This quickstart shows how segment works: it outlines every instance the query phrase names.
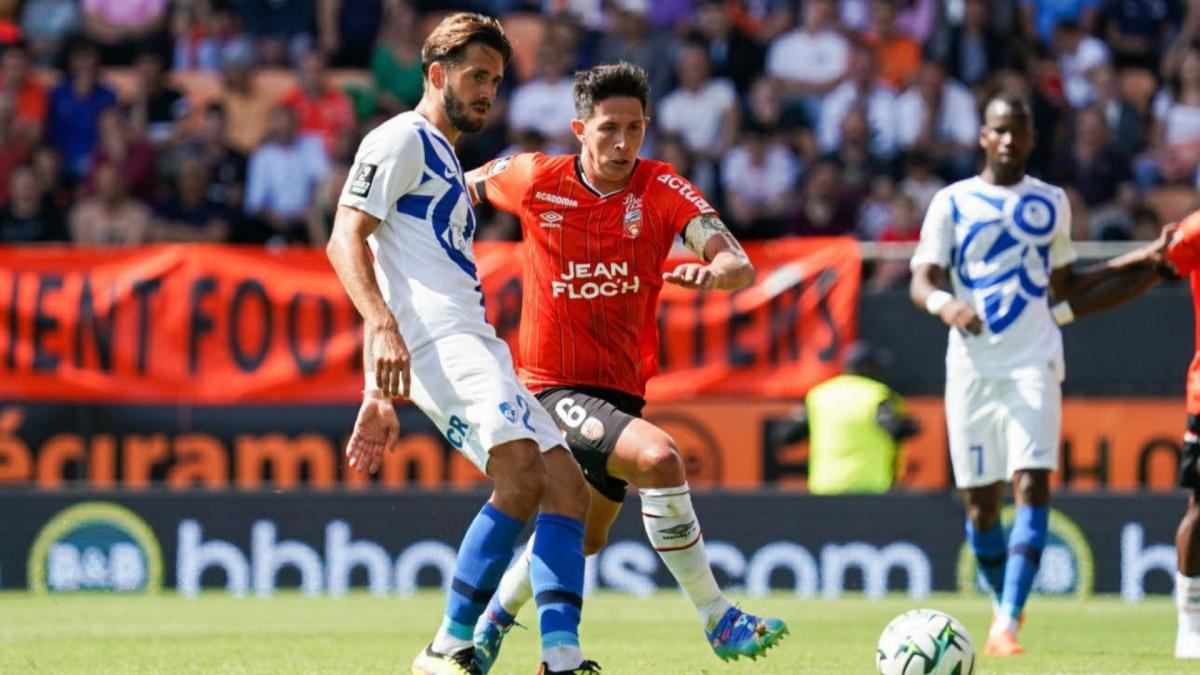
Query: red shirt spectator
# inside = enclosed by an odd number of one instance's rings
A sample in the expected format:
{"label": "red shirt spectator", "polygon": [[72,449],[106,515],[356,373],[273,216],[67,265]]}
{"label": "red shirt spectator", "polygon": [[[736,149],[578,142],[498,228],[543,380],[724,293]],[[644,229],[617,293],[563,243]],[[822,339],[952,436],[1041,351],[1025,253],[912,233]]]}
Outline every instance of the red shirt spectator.
{"label": "red shirt spectator", "polygon": [[48,96],[46,88],[40,84],[31,76],[28,55],[25,50],[17,46],[10,46],[4,50],[0,62],[0,91],[9,94],[14,103],[15,119],[19,126],[18,135],[26,141],[32,142],[38,139],[46,121],[48,109]]}
{"label": "red shirt spectator", "polygon": [[321,139],[327,152],[331,152],[335,139],[341,131],[353,129],[355,122],[353,106],[349,98],[345,93],[329,83],[325,74],[323,57],[316,53],[310,53],[303,58],[297,72],[298,85],[284,97],[282,103],[295,109],[301,133],[317,135]]}

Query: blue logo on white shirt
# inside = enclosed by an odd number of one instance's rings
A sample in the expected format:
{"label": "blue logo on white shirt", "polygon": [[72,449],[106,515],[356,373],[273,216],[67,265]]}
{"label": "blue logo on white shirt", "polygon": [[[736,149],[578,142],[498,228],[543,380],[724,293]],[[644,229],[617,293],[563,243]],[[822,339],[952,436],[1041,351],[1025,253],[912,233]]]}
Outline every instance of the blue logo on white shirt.
{"label": "blue logo on white shirt", "polygon": [[[952,216],[956,227],[965,226],[966,230],[956,251],[953,263],[960,282],[964,287],[974,290],[984,303],[984,319],[993,335],[1001,333],[1016,321],[1030,302],[1045,297],[1049,286],[1050,270],[1049,251],[1057,219],[1054,203],[1043,195],[1029,193],[1004,200],[974,192],[967,198],[980,200],[987,215],[972,222],[968,221],[955,198],[951,198]],[[971,203],[972,214],[980,213],[979,204]]]}

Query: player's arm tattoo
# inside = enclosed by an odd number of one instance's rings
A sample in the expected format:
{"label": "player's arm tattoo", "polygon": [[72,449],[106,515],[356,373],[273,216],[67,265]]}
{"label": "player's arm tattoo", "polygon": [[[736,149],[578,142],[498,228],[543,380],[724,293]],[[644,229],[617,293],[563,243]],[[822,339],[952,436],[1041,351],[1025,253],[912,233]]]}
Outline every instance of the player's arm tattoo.
{"label": "player's arm tattoo", "polygon": [[726,242],[725,250],[731,250],[745,258],[745,254],[740,245],[721,219],[716,214],[702,214],[689,221],[683,232],[683,239],[686,246],[700,258],[710,262],[711,256],[706,254],[708,242],[714,237],[722,237]]}

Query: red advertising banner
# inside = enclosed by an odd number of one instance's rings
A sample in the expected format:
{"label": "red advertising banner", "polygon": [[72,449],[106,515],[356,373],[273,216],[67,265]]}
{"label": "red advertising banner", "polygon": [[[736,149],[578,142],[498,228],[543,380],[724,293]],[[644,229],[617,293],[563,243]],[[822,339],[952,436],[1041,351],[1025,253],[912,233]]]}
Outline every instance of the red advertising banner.
{"label": "red advertising banner", "polygon": [[[359,319],[321,251],[292,249],[278,251],[213,245],[175,245],[122,249],[0,247],[0,399],[40,401],[217,404],[350,402],[361,390]],[[755,285],[736,293],[698,292],[672,287],[665,288],[660,308],[662,374],[651,383],[651,399],[668,400],[706,395],[800,396],[812,385],[836,373],[839,351],[855,336],[859,273],[858,248],[852,240],[831,239],[772,242],[748,247],[759,274]],[[520,245],[483,242],[476,247],[489,318],[510,343],[517,337],[521,300]]]}

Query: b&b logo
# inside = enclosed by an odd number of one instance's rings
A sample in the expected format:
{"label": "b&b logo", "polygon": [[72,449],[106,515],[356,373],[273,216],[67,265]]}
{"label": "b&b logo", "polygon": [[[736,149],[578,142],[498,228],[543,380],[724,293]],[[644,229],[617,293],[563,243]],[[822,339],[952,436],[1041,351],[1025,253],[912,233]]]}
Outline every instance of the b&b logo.
{"label": "b&b logo", "polygon": [[100,502],[87,502],[65,509],[50,519],[38,535],[29,556],[27,567],[27,580],[30,590],[41,593],[102,590],[120,592],[158,592],[162,586],[162,554],[158,541],[149,526],[133,512],[116,504]]}

